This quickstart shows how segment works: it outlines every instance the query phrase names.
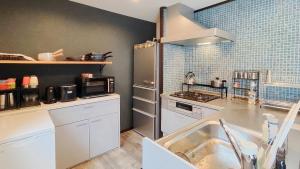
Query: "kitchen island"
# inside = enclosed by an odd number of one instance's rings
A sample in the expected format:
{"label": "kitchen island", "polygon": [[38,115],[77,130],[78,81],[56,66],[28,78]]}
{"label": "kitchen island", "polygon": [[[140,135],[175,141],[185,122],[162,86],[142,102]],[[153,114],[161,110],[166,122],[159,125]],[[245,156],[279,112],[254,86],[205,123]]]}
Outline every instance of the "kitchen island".
{"label": "kitchen island", "polygon": [[[198,103],[194,101],[184,100],[182,98],[182,102],[196,104],[202,106],[213,108],[219,108],[219,115],[216,117],[225,119],[229,123],[241,127],[257,132],[261,134],[262,132],[262,125],[264,120],[263,113],[268,113],[273,115],[278,119],[281,124],[288,112],[276,109],[262,108],[258,105],[251,105],[247,103],[247,101],[236,99],[218,99],[204,103]],[[299,128],[300,120],[300,115],[298,115],[293,126],[293,129],[290,131],[288,141],[288,148],[287,161],[289,168],[294,169],[298,169],[299,165],[300,149],[300,145],[296,143],[300,138],[300,132]],[[167,94],[161,95],[162,99],[172,99],[172,97]]]}

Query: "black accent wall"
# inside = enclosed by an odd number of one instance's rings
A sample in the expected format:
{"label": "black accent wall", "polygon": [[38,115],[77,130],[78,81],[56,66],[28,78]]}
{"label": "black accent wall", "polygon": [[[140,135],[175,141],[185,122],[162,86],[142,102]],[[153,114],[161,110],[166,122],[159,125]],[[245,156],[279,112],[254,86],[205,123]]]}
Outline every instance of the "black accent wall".
{"label": "black accent wall", "polygon": [[[140,20],[98,9],[79,4],[65,0],[30,0],[22,1],[0,0],[0,52],[22,53],[36,58],[37,54],[43,52],[51,52],[63,48],[66,57],[78,57],[91,51],[102,52],[112,51],[114,56],[111,60],[114,64],[105,66],[104,74],[111,75],[116,77],[116,92],[121,95],[121,130],[132,128],[131,98],[132,94],[132,75],[133,53],[133,45],[137,43],[141,43],[147,40],[151,40],[155,35],[155,24],[150,22]],[[93,65],[6,65],[0,64],[0,79],[10,77],[16,77],[20,79],[23,75],[29,75],[34,74],[39,77],[42,96],[46,86],[73,83],[75,79],[82,72],[99,73],[99,66]]]}

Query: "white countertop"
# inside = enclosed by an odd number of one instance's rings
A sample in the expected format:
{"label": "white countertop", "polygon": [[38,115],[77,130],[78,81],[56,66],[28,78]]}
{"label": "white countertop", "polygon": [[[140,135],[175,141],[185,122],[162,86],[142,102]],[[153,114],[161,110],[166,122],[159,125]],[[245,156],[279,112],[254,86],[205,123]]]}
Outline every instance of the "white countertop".
{"label": "white countertop", "polygon": [[80,105],[108,100],[119,99],[121,97],[117,94],[113,94],[105,96],[87,99],[77,99],[76,101],[66,102],[59,102],[52,104],[43,104],[43,103],[39,106],[25,108],[7,111],[0,113],[0,144],[6,143],[12,141],[38,134],[43,132],[50,131],[54,131],[54,127],[55,128],[48,111],[50,110],[73,106]]}
{"label": "white countertop", "polygon": [[37,111],[32,111],[21,114],[16,114],[9,116],[9,115],[1,117],[0,120],[0,144],[6,143],[8,142],[17,140],[23,138],[29,137],[36,134],[42,133],[48,131],[54,131],[54,126],[48,113],[49,112],[44,110],[41,110]]}

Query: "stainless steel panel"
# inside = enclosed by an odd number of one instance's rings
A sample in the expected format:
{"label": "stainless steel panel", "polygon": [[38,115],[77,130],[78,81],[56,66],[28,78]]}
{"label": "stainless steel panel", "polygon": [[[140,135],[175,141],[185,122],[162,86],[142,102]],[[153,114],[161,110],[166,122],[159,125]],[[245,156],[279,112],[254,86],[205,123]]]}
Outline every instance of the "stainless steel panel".
{"label": "stainless steel panel", "polygon": [[154,139],[155,135],[154,126],[155,128],[155,118],[151,117],[133,110],[133,122],[134,130],[141,134],[142,135],[148,137],[152,139]]}
{"label": "stainless steel panel", "polygon": [[156,64],[155,65],[156,57],[156,45],[155,45],[151,47],[134,49],[134,84],[151,87],[154,88],[156,80],[154,79],[156,78],[155,74],[156,70],[155,68]]}
{"label": "stainless steel panel", "polygon": [[133,96],[141,97],[142,98],[153,101],[156,101],[156,95],[155,97],[156,91],[155,89],[148,89],[139,87],[135,87],[134,85],[133,90]]}
{"label": "stainless steel panel", "polygon": [[156,103],[154,102],[143,100],[137,98],[133,98],[133,108],[135,108],[141,110],[150,114],[156,115],[154,114],[156,114]]}

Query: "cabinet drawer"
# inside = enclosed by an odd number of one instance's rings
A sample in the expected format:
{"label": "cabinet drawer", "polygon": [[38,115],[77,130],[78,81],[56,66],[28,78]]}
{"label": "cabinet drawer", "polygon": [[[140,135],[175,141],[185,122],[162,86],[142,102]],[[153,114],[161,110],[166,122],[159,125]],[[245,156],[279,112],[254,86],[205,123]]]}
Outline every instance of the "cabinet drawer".
{"label": "cabinet drawer", "polygon": [[145,99],[153,101],[157,101],[156,100],[155,96],[156,92],[154,89],[146,88],[134,86],[133,89],[133,96],[139,97]]}
{"label": "cabinet drawer", "polygon": [[133,111],[133,122],[134,130],[136,131],[144,136],[148,137],[152,139],[154,139],[155,132],[154,130],[155,122],[155,118],[153,117],[151,117],[136,111]]}
{"label": "cabinet drawer", "polygon": [[84,111],[84,106],[80,105],[82,106],[74,106],[65,108],[50,110],[50,115],[55,126],[59,126],[75,122],[83,120],[87,120],[89,116],[88,113],[91,113],[87,111]]}
{"label": "cabinet drawer", "polygon": [[83,120],[89,119],[93,117],[106,114],[115,113],[120,111],[120,106],[119,99],[115,99],[117,100],[111,100],[105,101],[86,104],[75,106],[58,109],[50,110],[50,115],[55,125],[55,126],[59,126]]}
{"label": "cabinet drawer", "polygon": [[133,98],[133,108],[141,110],[150,114],[154,114],[155,116],[156,112],[156,104],[154,101],[153,104],[150,100],[150,102],[145,100],[142,100],[137,98]]}

